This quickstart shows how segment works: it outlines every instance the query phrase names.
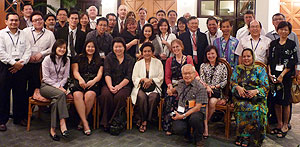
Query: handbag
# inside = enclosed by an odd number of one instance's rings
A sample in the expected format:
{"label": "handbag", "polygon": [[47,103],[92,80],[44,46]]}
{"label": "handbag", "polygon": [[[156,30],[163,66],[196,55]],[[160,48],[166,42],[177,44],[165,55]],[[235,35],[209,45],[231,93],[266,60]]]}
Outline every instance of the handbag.
{"label": "handbag", "polygon": [[221,98],[221,90],[217,88],[216,89],[212,89],[213,91],[212,95],[210,96],[216,98]]}
{"label": "handbag", "polygon": [[[245,98],[240,96],[238,92],[238,90],[235,90],[234,94],[233,92],[234,97],[240,100],[247,100],[253,103],[254,104],[258,104],[256,103],[261,102],[264,97],[259,95],[257,95],[250,99],[250,98],[245,97]],[[253,90],[256,88],[246,85],[243,87],[247,90]]]}
{"label": "handbag", "polygon": [[139,83],[141,84],[140,87],[140,89],[144,92],[151,92],[155,90],[156,86],[155,82],[152,83],[149,87],[145,89],[142,85],[144,85],[144,82]]}
{"label": "handbag", "polygon": [[296,78],[294,78],[292,82],[291,93],[292,96],[290,100],[291,103],[299,103],[300,101],[300,84],[298,84],[298,82]]}

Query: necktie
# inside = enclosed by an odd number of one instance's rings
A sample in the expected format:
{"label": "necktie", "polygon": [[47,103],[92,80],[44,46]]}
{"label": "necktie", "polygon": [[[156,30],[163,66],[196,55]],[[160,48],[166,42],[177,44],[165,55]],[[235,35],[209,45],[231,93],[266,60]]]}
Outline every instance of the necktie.
{"label": "necktie", "polygon": [[193,41],[192,45],[193,43],[193,57],[196,64],[198,64],[197,53],[197,49],[196,42],[197,44],[196,37],[195,31],[192,36]]}
{"label": "necktie", "polygon": [[71,57],[74,57],[75,55],[74,42],[73,31],[71,31],[69,35],[69,42],[70,40],[69,44],[71,53]]}
{"label": "necktie", "polygon": [[122,33],[124,28],[124,24],[123,21],[121,21],[120,26],[121,26],[120,33]]}

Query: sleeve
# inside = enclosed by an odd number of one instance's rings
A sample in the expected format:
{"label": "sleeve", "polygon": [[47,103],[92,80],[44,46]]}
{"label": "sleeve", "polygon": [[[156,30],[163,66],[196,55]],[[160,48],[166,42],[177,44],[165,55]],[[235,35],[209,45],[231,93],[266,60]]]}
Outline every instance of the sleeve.
{"label": "sleeve", "polygon": [[158,87],[162,87],[161,86],[163,82],[164,77],[164,73],[163,66],[160,60],[157,59],[156,64],[157,62],[157,68],[156,68],[158,72],[158,76],[154,78],[153,79],[153,80],[156,84]]}
{"label": "sleeve", "polygon": [[272,55],[273,49],[275,42],[273,41],[277,41],[275,40],[271,41],[271,42],[269,46],[268,52],[268,56],[267,65],[270,65],[272,62],[272,58],[273,60]]}
{"label": "sleeve", "polygon": [[236,89],[236,86],[238,86],[238,68],[239,67],[235,68],[233,72],[231,77],[231,81],[232,93],[234,93]]}
{"label": "sleeve", "polygon": [[42,68],[43,82],[44,82],[50,85],[55,87],[59,87],[59,85],[54,81],[50,78],[50,71],[52,67],[51,66],[51,62],[52,62],[49,56],[48,56],[43,60],[42,64]]}
{"label": "sleeve", "polygon": [[65,63],[65,68],[63,69],[65,69],[64,73],[63,78],[60,83],[60,86],[64,86],[67,82],[68,76],[69,78],[70,66],[70,62],[69,57],[66,64]]}
{"label": "sleeve", "polygon": [[80,59],[80,55],[76,55],[73,59],[72,61],[72,65],[74,63],[78,63],[79,65]]}
{"label": "sleeve", "polygon": [[298,60],[297,65],[300,65],[300,54],[299,45],[299,41],[297,35],[293,33],[294,35],[294,40],[296,44],[295,49],[297,52],[297,56]]}
{"label": "sleeve", "polygon": [[291,69],[294,68],[294,67],[298,62],[297,52],[296,47],[296,43],[294,41],[290,41],[292,42],[291,45],[290,51],[292,52],[290,55],[288,65],[287,63],[287,68]]}
{"label": "sleeve", "polygon": [[220,71],[221,75],[220,74],[221,78],[220,76],[221,82],[219,83],[222,89],[223,88],[226,86],[227,82],[227,76],[228,72],[226,66],[222,63],[221,65],[220,63],[221,69],[221,73]]}
{"label": "sleeve", "polygon": [[241,39],[240,42],[238,42],[236,47],[235,54],[239,56],[241,56],[242,52],[244,48],[243,47],[243,39]]}
{"label": "sleeve", "polygon": [[129,56],[128,54],[128,58],[131,58],[128,60],[127,67],[126,75],[125,75],[124,79],[128,79],[130,82],[132,79],[132,75],[134,64],[134,62],[132,58],[130,57]]}
{"label": "sleeve", "polygon": [[50,36],[49,34],[50,37],[49,38],[50,46],[45,50],[40,53],[44,56],[44,57],[50,54],[52,49],[52,47],[56,40],[54,34],[51,32],[49,32]]}
{"label": "sleeve", "polygon": [[167,59],[165,66],[165,79],[166,85],[171,84],[172,84],[172,80],[171,82],[172,78],[172,73],[171,68],[172,58],[174,57],[171,57]]}
{"label": "sleeve", "polygon": [[207,83],[204,72],[204,64],[206,63],[202,63],[200,67],[200,72],[199,70],[200,74],[200,77],[201,81],[204,81],[202,82]]}
{"label": "sleeve", "polygon": [[111,65],[110,65],[112,61],[111,58],[111,56],[107,56],[104,61],[104,77],[107,76],[111,76]]}
{"label": "sleeve", "polygon": [[2,30],[0,33],[0,61],[4,63],[4,64],[8,64],[13,65],[17,62],[16,61],[12,59],[10,55],[6,52],[6,46],[4,36],[5,38],[5,34],[3,34]]}
{"label": "sleeve", "polygon": [[199,90],[197,90],[196,97],[196,104],[201,104],[199,103],[203,104],[207,104],[208,102],[208,97],[207,92],[204,86],[202,86],[199,82]]}
{"label": "sleeve", "polygon": [[267,75],[266,69],[262,67],[258,67],[257,73],[260,85],[256,88],[259,90],[259,95],[265,97],[267,96],[267,92],[269,88],[268,73]]}
{"label": "sleeve", "polygon": [[141,78],[139,75],[139,62],[136,62],[133,69],[132,76],[132,81],[134,85],[134,87],[138,87],[140,82]]}
{"label": "sleeve", "polygon": [[21,61],[23,61],[22,65],[23,63],[23,65],[27,64],[30,58],[31,54],[31,49],[30,45],[29,40],[24,37],[25,41],[25,47],[26,47],[23,55],[20,60]]}
{"label": "sleeve", "polygon": [[85,42],[91,39],[92,39],[92,32],[94,31],[89,32],[86,36],[85,41]]}

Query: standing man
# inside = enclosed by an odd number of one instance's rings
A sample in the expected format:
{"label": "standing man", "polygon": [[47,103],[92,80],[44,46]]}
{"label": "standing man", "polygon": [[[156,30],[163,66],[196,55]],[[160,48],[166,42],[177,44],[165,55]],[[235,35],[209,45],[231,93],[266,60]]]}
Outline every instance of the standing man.
{"label": "standing man", "polygon": [[5,23],[7,27],[1,30],[0,31],[0,131],[6,131],[7,129],[6,124],[9,119],[10,103],[10,92],[12,89],[13,99],[13,119],[14,124],[19,124],[23,126],[27,126],[27,119],[28,101],[28,97],[26,97],[26,81],[23,67],[29,60],[31,53],[29,46],[28,41],[26,41],[27,36],[25,34],[22,30],[18,29],[20,22],[18,13],[7,13]]}
{"label": "standing man", "polygon": [[54,34],[55,30],[56,19],[55,15],[54,15],[50,13],[48,15],[47,13],[44,17],[44,20],[46,28],[47,29],[53,32]]}
{"label": "standing man", "polygon": [[57,11],[56,15],[57,15],[56,17],[58,21],[55,26],[55,29],[59,29],[61,28],[68,27],[67,18],[68,20],[68,10],[65,8],[59,8]]}
{"label": "standing man", "polygon": [[184,14],[183,16],[187,21],[191,16],[192,15],[188,12]]}
{"label": "standing man", "polygon": [[166,12],[163,10],[158,10],[156,13],[156,18],[158,19],[158,23],[163,17],[165,20],[166,16]]}
{"label": "standing man", "polygon": [[[250,33],[248,29],[250,27],[248,27],[251,21],[253,21],[255,18],[253,11],[249,10],[247,11],[246,11],[243,17],[244,17],[244,21],[245,23],[244,27],[240,28],[237,32],[236,37],[239,41],[243,38],[249,35],[250,35]],[[261,29],[261,35],[265,35],[265,33],[264,29]]]}
{"label": "standing man", "polygon": [[207,29],[208,29],[205,33],[207,37],[208,43],[209,45],[213,45],[214,40],[217,38],[221,37],[223,34],[221,30],[219,30],[218,23],[218,19],[214,17],[209,17],[207,20],[206,25],[207,23]]}
{"label": "standing man", "polygon": [[73,58],[76,55],[82,53],[82,52],[84,45],[86,36],[84,32],[83,32],[79,29],[78,28],[79,18],[80,20],[79,14],[77,11],[73,11],[69,13],[68,19],[69,25],[66,27],[58,29],[55,33],[55,38],[58,39],[62,39],[66,41],[67,42],[68,56],[69,57]]}
{"label": "standing man", "polygon": [[98,10],[96,6],[91,6],[87,9],[88,17],[89,15],[89,20],[90,28],[94,30],[96,27],[97,19],[96,19],[98,12]]}
{"label": "standing man", "polygon": [[38,90],[40,86],[40,72],[41,64],[45,56],[49,55],[51,52],[52,46],[55,42],[55,38],[53,32],[44,28],[44,21],[41,12],[36,11],[34,12],[33,12],[30,18],[33,24],[33,27],[29,27],[24,29],[24,32],[30,45],[31,53],[31,55],[28,64],[26,64],[24,68],[26,75],[26,79],[28,82],[27,95],[28,97],[33,95],[34,91]]}
{"label": "standing man", "polygon": [[99,53],[101,58],[105,58],[105,57],[108,53],[112,51],[112,43],[113,37],[108,33],[107,32],[108,20],[104,17],[102,17],[98,19],[97,22],[96,30],[92,31],[87,34],[86,41],[89,40],[94,40],[95,43],[99,50]]}
{"label": "standing man", "polygon": [[106,15],[106,20],[107,18],[108,22],[107,32],[112,35],[113,38],[118,37],[120,34],[114,29],[117,23],[117,16],[113,13],[109,13]]}
{"label": "standing man", "polygon": [[139,17],[140,19],[138,21],[138,26],[137,30],[140,32],[141,32],[144,25],[148,23],[146,19],[147,17],[147,12],[146,8],[142,7],[141,7],[138,12]]}
{"label": "standing man", "polygon": [[29,3],[25,3],[23,7],[22,8],[21,12],[23,16],[23,17],[20,18],[20,23],[19,28],[23,30],[23,29],[27,27],[31,27],[32,26],[32,22],[30,21],[30,17],[33,11],[33,8],[31,4]]}
{"label": "standing man", "polygon": [[246,36],[246,37],[241,39],[236,49],[235,54],[239,56],[239,64],[241,64],[242,58],[241,54],[242,54],[243,49],[248,48],[252,49],[253,50],[255,54],[256,60],[260,61],[266,64],[267,64],[267,51],[268,51],[271,40],[263,35],[260,34],[262,27],[261,23],[259,21],[255,20],[254,20],[250,23],[249,27],[250,35]]}
{"label": "standing man", "polygon": [[127,7],[124,5],[120,5],[118,9],[117,25],[115,26],[114,31],[115,31],[119,34],[121,34],[123,31],[125,27],[125,23],[127,12]]}
{"label": "standing man", "polygon": [[177,34],[177,28],[178,28],[176,24],[177,18],[177,12],[175,10],[172,10],[168,11],[167,17],[168,15],[168,20],[171,30],[171,31],[173,34]]}
{"label": "standing man", "polygon": [[198,28],[199,24],[199,20],[194,16],[192,16],[188,21],[188,25],[189,31],[185,32],[179,36],[179,39],[183,41],[184,47],[183,53],[186,55],[190,55],[193,57],[194,63],[195,66],[197,71],[199,71],[200,66],[203,62],[205,50],[208,45],[208,42],[205,34],[199,31],[201,30]]}

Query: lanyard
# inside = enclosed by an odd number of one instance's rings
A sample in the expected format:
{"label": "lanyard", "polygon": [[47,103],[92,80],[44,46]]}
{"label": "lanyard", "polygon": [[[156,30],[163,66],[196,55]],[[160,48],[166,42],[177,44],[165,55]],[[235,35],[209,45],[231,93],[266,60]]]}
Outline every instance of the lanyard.
{"label": "lanyard", "polygon": [[[179,96],[178,97],[180,101],[180,96],[182,95],[181,101],[183,104],[183,100],[186,100],[186,95],[188,94],[192,87],[191,84],[186,86],[185,85],[185,89],[184,87],[182,94],[181,92]],[[188,87],[189,89],[186,91],[186,90]]]}
{"label": "lanyard", "polygon": [[[168,34],[166,39],[163,40],[167,41],[168,40],[169,34]],[[162,44],[163,50],[165,46],[165,45],[166,44]],[[162,37],[160,35],[161,43],[162,41]]]}
{"label": "lanyard", "polygon": [[44,35],[45,31],[43,31],[43,33],[36,39],[38,40],[36,40],[34,36],[33,31],[30,32],[32,32],[32,36],[34,40],[34,44],[36,44],[36,42]]}
{"label": "lanyard", "polygon": [[[59,74],[61,69],[61,64],[59,65],[59,69],[57,70],[57,69],[54,63],[55,71],[57,76],[57,79],[59,79],[59,76],[58,77]],[[61,63],[61,62],[60,62]]]}
{"label": "lanyard", "polygon": [[21,32],[18,32],[18,37],[16,43],[15,45],[15,43],[11,36],[9,32],[7,32],[11,40],[14,47],[16,48],[17,45],[19,40],[19,33]]}
{"label": "lanyard", "polygon": [[261,39],[260,37],[258,43],[257,43],[255,48],[253,48],[253,44],[252,41],[253,39],[252,38],[250,39],[251,41],[252,50],[256,51],[257,48],[261,40]]}
{"label": "lanyard", "polygon": [[[220,47],[222,52],[223,50],[223,54],[228,48],[228,46],[230,38],[228,40],[226,43],[224,50],[222,46],[222,41],[220,37]],[[225,39],[225,38],[224,37],[224,39]]]}

